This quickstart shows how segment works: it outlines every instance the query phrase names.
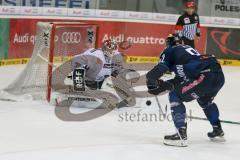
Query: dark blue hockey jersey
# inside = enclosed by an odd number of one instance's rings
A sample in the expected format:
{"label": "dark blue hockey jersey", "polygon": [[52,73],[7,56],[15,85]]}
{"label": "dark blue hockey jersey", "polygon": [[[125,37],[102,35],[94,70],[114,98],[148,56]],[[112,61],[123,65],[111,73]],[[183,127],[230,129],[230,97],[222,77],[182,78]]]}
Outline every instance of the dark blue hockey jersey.
{"label": "dark blue hockey jersey", "polygon": [[176,73],[176,77],[181,78],[184,80],[189,79],[194,79],[198,77],[200,73],[210,71],[211,67],[211,64],[216,64],[217,62],[216,58],[212,56],[206,56],[208,55],[203,56],[197,51],[191,47],[186,45],[176,45],[178,46],[166,48],[161,55],[159,64],[154,67],[159,71],[157,71],[159,76],[161,76],[164,72],[168,71]]}

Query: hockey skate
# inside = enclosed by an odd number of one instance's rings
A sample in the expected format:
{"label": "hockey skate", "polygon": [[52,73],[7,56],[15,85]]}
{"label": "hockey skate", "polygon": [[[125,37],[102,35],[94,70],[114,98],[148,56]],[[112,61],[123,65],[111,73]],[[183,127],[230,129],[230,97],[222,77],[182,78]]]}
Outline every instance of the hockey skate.
{"label": "hockey skate", "polygon": [[167,145],[172,146],[183,147],[187,147],[187,129],[186,127],[182,127],[182,128],[177,129],[177,133],[176,133],[172,135],[166,135],[164,138],[164,144]]}
{"label": "hockey skate", "polygon": [[223,131],[220,123],[218,123],[218,124],[213,126],[213,131],[212,132],[208,132],[208,134],[207,134],[211,141],[223,142],[226,141],[224,137],[224,131]]}

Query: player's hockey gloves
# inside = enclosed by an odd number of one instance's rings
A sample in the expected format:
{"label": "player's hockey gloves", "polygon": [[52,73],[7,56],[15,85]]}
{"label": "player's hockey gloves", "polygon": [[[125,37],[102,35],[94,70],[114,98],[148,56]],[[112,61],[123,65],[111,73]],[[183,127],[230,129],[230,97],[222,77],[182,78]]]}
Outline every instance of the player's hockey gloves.
{"label": "player's hockey gloves", "polygon": [[171,82],[160,80],[159,80],[155,82],[155,84],[151,82],[147,81],[148,92],[151,94],[156,95],[162,95],[173,90],[174,88],[173,84],[169,83]]}
{"label": "player's hockey gloves", "polygon": [[173,85],[171,83],[160,80],[159,79],[162,75],[168,71],[168,67],[166,65],[159,63],[159,64],[155,66],[152,70],[148,72],[146,76],[147,80],[147,84],[148,90],[149,93],[155,95],[163,94],[167,91],[171,91],[173,89]]}

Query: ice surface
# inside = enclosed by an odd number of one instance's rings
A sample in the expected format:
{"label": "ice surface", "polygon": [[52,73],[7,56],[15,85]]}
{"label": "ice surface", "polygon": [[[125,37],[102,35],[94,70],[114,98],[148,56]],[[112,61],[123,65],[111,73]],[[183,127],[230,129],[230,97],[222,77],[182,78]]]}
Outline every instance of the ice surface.
{"label": "ice surface", "polygon": [[[237,160],[240,156],[240,125],[223,124],[227,141],[224,143],[218,143],[212,142],[207,138],[206,134],[212,127],[205,121],[193,120],[188,123],[189,147],[185,148],[168,147],[163,145],[162,139],[165,134],[174,131],[173,123],[166,121],[161,122],[127,121],[122,122],[120,116],[126,113],[136,114],[139,112],[142,114],[158,113],[158,108],[154,99],[155,98],[151,98],[152,106],[145,106],[146,99],[138,100],[138,105],[134,108],[124,108],[119,110],[115,110],[108,114],[100,118],[85,122],[65,122],[60,120],[55,116],[54,107],[42,102],[35,102],[31,101],[21,102],[4,102],[0,101],[0,160],[83,160],[141,160],[177,160],[181,159],[188,160],[225,160],[233,158]],[[222,119],[236,121],[240,121],[240,102],[239,97],[240,81],[240,68],[236,67],[224,67],[224,71],[226,76],[226,84],[217,97],[215,102],[219,105]],[[0,83],[0,89],[8,85],[19,73],[23,66],[12,66],[10,67],[0,67],[1,76]],[[188,112],[191,108],[193,116],[197,116],[204,117],[201,108],[194,102],[187,104]],[[164,107],[167,103],[167,96],[159,97],[160,102]],[[74,110],[83,111],[84,109],[75,108]]]}

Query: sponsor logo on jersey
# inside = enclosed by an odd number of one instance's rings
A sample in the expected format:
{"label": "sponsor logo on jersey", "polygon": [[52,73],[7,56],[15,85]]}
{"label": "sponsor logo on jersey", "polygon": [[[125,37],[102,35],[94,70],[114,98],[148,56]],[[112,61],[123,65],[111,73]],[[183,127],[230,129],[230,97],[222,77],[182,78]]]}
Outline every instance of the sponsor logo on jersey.
{"label": "sponsor logo on jersey", "polygon": [[190,23],[190,19],[187,17],[188,18],[184,18],[184,22],[185,24],[189,24]]}
{"label": "sponsor logo on jersey", "polygon": [[197,86],[204,81],[205,77],[205,75],[201,74],[199,78],[186,86],[182,88],[182,94],[186,93],[188,91]]}
{"label": "sponsor logo on jersey", "polygon": [[190,80],[188,79],[187,78],[184,71],[183,65],[176,65],[176,67],[177,73],[179,77],[183,78],[183,80],[187,82],[188,81]]}

